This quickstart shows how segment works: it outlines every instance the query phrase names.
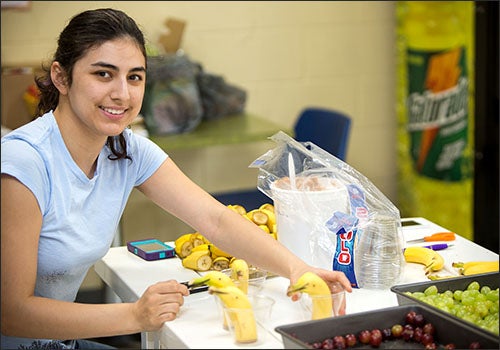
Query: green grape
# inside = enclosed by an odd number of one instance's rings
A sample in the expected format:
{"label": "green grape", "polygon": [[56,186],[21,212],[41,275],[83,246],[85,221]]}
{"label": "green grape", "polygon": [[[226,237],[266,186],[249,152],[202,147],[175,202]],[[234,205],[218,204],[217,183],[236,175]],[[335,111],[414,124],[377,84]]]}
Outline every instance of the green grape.
{"label": "green grape", "polygon": [[438,309],[451,314],[497,335],[499,334],[499,288],[493,289],[488,286],[481,286],[477,281],[473,281],[463,290],[447,290],[440,293],[436,285],[431,285],[422,292],[407,292],[407,295]]}
{"label": "green grape", "polygon": [[424,294],[427,296],[432,295],[436,295],[438,292],[438,290],[436,286],[435,285],[431,285],[425,289]]}
{"label": "green grape", "polygon": [[453,298],[453,292],[450,290],[446,290],[443,294],[444,296],[449,298]]}
{"label": "green grape", "polygon": [[489,314],[489,311],[487,306],[486,303],[482,302],[476,302],[475,305],[475,312],[480,318],[481,319],[485,317]]}
{"label": "green grape", "polygon": [[479,290],[480,288],[480,284],[476,281],[471,282],[467,287],[467,290]]}
{"label": "green grape", "polygon": [[486,297],[487,299],[492,301],[494,302],[496,301],[497,303],[499,299],[498,290],[497,288],[496,290],[492,290],[486,294]]}
{"label": "green grape", "polygon": [[487,295],[491,290],[492,289],[488,286],[482,286],[480,290],[483,295]]}

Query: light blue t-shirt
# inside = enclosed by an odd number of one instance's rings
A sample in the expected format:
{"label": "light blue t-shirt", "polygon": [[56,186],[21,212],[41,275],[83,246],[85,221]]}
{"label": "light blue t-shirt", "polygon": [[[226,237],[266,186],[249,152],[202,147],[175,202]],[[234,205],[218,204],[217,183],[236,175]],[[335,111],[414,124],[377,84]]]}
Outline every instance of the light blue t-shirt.
{"label": "light blue t-shirt", "polygon": [[[149,139],[133,133],[130,129],[125,129],[124,134],[127,144],[127,152],[131,159],[109,160],[108,155],[112,154],[108,147],[104,146],[98,158],[97,167],[93,178],[89,179],[73,160],[64,143],[53,114],[51,112],[5,135],[1,140],[1,173],[13,176],[29,188],[36,198],[43,217],[38,250],[38,265],[35,295],[65,301],[74,301],[80,286],[88,270],[95,262],[106,254],[111,245],[118,225],[131,191],[150,177],[168,157],[164,151]],[[2,348],[6,338],[2,334]]]}

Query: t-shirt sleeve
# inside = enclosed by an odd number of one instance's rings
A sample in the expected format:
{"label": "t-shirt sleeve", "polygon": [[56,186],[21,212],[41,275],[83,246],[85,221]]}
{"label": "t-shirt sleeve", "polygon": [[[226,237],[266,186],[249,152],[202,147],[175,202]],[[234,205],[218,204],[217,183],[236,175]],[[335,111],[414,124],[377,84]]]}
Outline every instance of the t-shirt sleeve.
{"label": "t-shirt sleeve", "polygon": [[49,197],[50,181],[44,162],[40,154],[30,145],[24,141],[16,139],[1,143],[1,170],[2,174],[7,174],[14,177],[27,187],[34,195],[38,202],[42,214],[44,214],[48,206]]}
{"label": "t-shirt sleeve", "polygon": [[139,186],[151,176],[161,165],[168,158],[168,154],[155,143],[149,139],[141,135],[135,134],[130,131],[129,136],[133,162],[137,162],[137,172],[136,181],[134,186]]}

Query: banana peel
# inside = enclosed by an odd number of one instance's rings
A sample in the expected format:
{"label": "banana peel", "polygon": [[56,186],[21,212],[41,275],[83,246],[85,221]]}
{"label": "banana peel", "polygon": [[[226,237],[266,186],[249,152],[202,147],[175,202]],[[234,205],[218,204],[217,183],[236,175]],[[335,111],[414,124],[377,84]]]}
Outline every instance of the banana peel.
{"label": "banana peel", "polygon": [[485,273],[494,272],[499,272],[499,260],[496,261],[481,261],[459,262],[453,262],[451,266],[457,268],[460,274],[466,276]]}
{"label": "banana peel", "polygon": [[440,253],[429,248],[418,246],[409,246],[404,251],[404,257],[406,262],[412,263],[416,263],[424,265],[424,270],[426,275],[429,275],[430,273],[439,271],[443,269],[444,265],[444,260]]}
{"label": "banana peel", "polygon": [[182,263],[183,267],[197,271],[207,271],[211,268],[212,264],[212,259],[209,250],[198,250],[200,251],[195,251],[190,254],[183,259],[182,258]]}
{"label": "banana peel", "polygon": [[[312,320],[315,320],[330,317],[332,316],[332,308],[333,308],[330,289],[325,281],[315,273],[309,271],[304,273],[297,281],[296,283],[288,287],[287,292],[287,296],[291,296],[296,292],[306,293],[312,296]],[[329,296],[327,297],[314,298],[314,296]]]}
{"label": "banana peel", "polygon": [[238,288],[234,286],[216,287],[211,286],[208,291],[209,293],[217,296],[225,306],[225,315],[227,315],[234,329],[236,342],[241,343],[252,343],[258,340],[257,331],[257,325],[252,306],[246,294]]}

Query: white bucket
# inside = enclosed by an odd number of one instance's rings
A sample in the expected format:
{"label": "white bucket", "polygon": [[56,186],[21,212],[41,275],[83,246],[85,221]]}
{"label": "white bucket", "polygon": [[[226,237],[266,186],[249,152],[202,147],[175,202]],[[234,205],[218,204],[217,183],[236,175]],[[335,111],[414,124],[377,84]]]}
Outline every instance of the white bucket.
{"label": "white bucket", "polygon": [[321,190],[307,191],[284,189],[277,187],[275,183],[271,184],[271,191],[276,213],[278,240],[285,246],[308,264],[327,269],[332,269],[333,258],[335,250],[336,238],[332,232],[327,228],[326,223],[336,211],[350,214],[349,194],[345,185],[327,178],[322,178],[323,185]]}

